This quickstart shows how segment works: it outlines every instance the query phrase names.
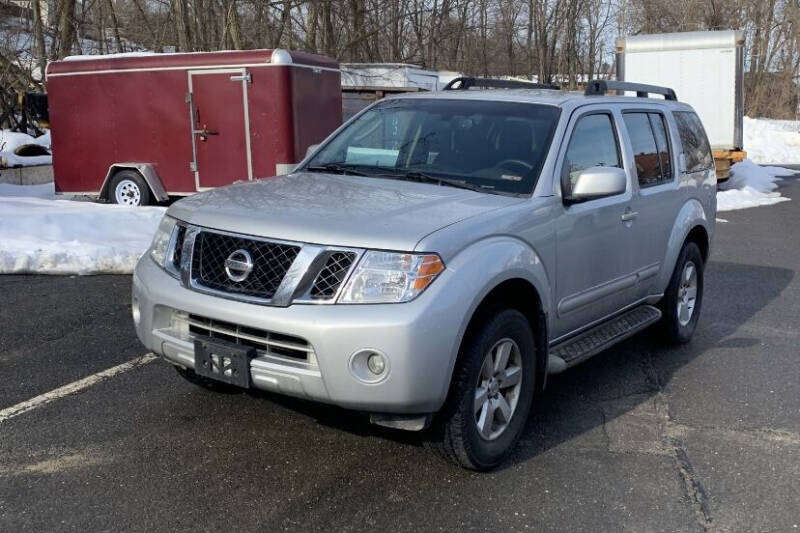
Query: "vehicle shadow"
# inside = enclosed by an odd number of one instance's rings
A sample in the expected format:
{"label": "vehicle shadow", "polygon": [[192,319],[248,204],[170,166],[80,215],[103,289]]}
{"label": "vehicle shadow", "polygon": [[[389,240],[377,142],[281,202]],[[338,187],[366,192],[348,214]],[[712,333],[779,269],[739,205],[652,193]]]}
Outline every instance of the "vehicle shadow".
{"label": "vehicle shadow", "polygon": [[[795,272],[788,269],[712,261],[707,268],[705,280],[705,295],[701,318],[693,340],[682,346],[666,347],[653,327],[559,375],[549,377],[545,392],[538,396],[522,437],[520,446],[502,468],[512,467],[576,437],[595,430],[652,399],[666,388],[675,372],[714,347],[749,348],[761,342],[756,338],[730,336],[757,313],[780,295],[793,279]],[[285,408],[313,418],[320,424],[361,436],[387,439],[408,445],[421,446],[427,435],[382,428],[370,424],[366,415],[331,406],[263,392],[251,392],[256,396],[265,398]]]}
{"label": "vehicle shadow", "polygon": [[539,397],[522,438],[523,443],[506,466],[528,459],[571,439],[609,423],[654,398],[668,387],[674,373],[711,349],[720,347],[745,349],[761,344],[761,339],[744,336],[731,336],[761,310],[778,297],[794,278],[795,272],[789,269],[711,261],[706,271],[703,307],[698,327],[691,342],[680,346],[666,346],[654,328],[650,328],[562,374],[550,377],[545,393]]}

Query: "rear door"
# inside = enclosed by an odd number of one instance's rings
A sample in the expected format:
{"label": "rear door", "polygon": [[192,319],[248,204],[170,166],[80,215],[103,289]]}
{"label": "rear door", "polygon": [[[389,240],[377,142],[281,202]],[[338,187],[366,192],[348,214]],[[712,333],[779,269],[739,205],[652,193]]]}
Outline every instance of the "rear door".
{"label": "rear door", "polygon": [[[628,184],[625,193],[572,204],[564,204],[562,213],[557,223],[556,294],[558,319],[553,332],[553,340],[573,332],[577,329],[602,319],[623,308],[632,301],[634,281],[632,277],[632,229],[627,217],[631,210],[632,188],[628,172]],[[623,157],[618,126],[619,115],[601,106],[589,106],[578,111],[571,118],[558,172],[563,198],[569,195],[570,188],[580,171],[597,166],[610,166],[624,168]]]}
{"label": "rear door", "polygon": [[679,186],[677,162],[671,129],[666,115],[660,108],[637,108],[623,110],[623,122],[627,131],[633,163],[634,197],[632,201],[632,211],[635,218],[632,226],[634,243],[632,260],[637,279],[637,299],[659,293],[663,288],[655,287],[661,269],[673,267],[664,264],[668,240],[684,195]]}
{"label": "rear door", "polygon": [[252,170],[247,93],[249,77],[244,68],[189,71],[189,96],[190,120],[194,157],[192,164],[198,190],[230,184],[234,181],[252,179]]}

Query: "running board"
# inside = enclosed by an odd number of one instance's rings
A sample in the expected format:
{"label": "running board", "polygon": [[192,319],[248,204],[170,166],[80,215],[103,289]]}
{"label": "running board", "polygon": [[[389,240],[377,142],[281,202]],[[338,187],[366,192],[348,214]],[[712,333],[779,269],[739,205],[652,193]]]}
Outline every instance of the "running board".
{"label": "running board", "polygon": [[560,343],[550,348],[547,371],[549,375],[559,373],[577,364],[627,338],[656,322],[661,318],[661,311],[651,305],[643,305],[632,309],[608,321],[602,323],[574,337]]}

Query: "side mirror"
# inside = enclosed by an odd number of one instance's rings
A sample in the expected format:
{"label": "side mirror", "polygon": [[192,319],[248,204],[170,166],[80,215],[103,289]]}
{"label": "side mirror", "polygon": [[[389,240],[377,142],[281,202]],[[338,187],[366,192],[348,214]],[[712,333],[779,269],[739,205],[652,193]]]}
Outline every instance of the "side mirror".
{"label": "side mirror", "polygon": [[319,144],[312,144],[307,148],[305,156],[307,157],[319,147]]}
{"label": "side mirror", "polygon": [[608,196],[612,196],[624,193],[627,187],[627,177],[626,173],[623,169],[616,167],[590,167],[580,172],[572,188],[571,194],[565,198],[566,201],[574,203]]}

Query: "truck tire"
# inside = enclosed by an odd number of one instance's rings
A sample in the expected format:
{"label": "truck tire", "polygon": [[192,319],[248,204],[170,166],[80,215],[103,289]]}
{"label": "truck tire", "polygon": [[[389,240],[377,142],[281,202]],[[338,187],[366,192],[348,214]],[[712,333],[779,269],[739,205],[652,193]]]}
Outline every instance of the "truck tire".
{"label": "truck tire", "polygon": [[703,292],[703,272],[704,268],[702,255],[696,243],[686,241],[679,255],[675,268],[664,296],[659,305],[663,315],[661,322],[662,333],[666,341],[671,344],[684,344],[690,340],[696,328],[701,309]]}
{"label": "truck tire", "polygon": [[112,203],[133,207],[148,205],[151,200],[151,195],[149,187],[144,179],[138,171],[131,169],[124,169],[115,173],[110,182],[108,192],[108,197]]}
{"label": "truck tire", "polygon": [[227,394],[236,394],[244,392],[244,389],[208,378],[198,375],[191,369],[175,366],[177,373],[188,382],[205,389],[211,390],[215,392]]}
{"label": "truck tire", "polygon": [[534,337],[527,319],[516,309],[502,309],[488,317],[462,349],[459,367],[455,369],[451,392],[445,407],[437,418],[433,438],[428,444],[441,456],[456,464],[473,470],[484,471],[496,467],[506,459],[520,438],[532,404],[535,386],[536,352]]}

